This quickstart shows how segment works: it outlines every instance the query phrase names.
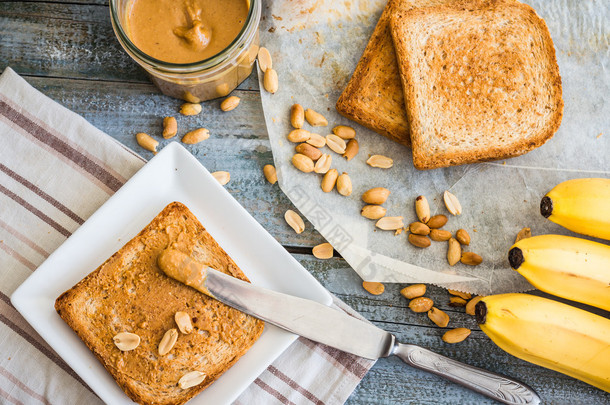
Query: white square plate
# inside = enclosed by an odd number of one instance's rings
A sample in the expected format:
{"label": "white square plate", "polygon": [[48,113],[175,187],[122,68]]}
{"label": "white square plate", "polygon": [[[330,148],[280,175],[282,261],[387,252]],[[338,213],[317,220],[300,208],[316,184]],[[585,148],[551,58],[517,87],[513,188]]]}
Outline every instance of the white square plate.
{"label": "white square plate", "polygon": [[[107,404],[129,404],[133,403],[122,391],[88,348],[57,314],[54,308],[55,299],[95,269],[139,232],[169,203],[178,200],[187,206],[254,284],[329,305],[332,299],[329,293],[229,194],[187,150],[173,141],[139,171],[70,237],[13,293],[11,300],[14,306],[47,342]],[[263,334],[247,353],[212,385],[188,403],[194,404],[229,404],[295,340],[297,336],[266,323]]]}

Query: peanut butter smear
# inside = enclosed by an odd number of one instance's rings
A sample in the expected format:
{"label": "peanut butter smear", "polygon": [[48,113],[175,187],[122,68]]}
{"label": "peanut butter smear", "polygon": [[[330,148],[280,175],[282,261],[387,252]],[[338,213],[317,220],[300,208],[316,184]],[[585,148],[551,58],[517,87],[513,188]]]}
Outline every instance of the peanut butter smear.
{"label": "peanut butter smear", "polygon": [[227,47],[237,36],[241,30],[247,18],[249,4],[248,0],[132,0],[128,6],[127,15],[127,35],[138,48],[148,55],[159,60],[172,63],[189,63],[201,61],[217,54]]}

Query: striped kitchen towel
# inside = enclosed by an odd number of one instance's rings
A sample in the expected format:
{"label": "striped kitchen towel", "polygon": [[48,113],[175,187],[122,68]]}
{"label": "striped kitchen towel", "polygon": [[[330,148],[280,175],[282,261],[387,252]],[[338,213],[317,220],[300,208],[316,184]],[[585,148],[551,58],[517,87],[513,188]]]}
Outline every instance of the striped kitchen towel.
{"label": "striped kitchen towel", "polygon": [[[83,118],[59,105],[33,88],[8,67],[0,77],[0,367],[0,403],[25,404],[96,404],[102,402],[28,324],[10,303],[9,297],[24,280],[95,211],[135,173],[146,163],[141,157],[89,124]],[[301,338],[284,352],[236,401],[240,404],[342,404],[374,363]],[[359,317],[351,308],[336,299],[335,305],[346,312]]]}

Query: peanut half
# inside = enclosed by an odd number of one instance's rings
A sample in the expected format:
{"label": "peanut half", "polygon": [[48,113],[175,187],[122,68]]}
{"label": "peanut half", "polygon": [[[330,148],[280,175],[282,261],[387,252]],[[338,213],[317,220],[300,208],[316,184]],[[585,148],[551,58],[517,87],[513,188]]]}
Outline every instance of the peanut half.
{"label": "peanut half", "polygon": [[382,155],[372,155],[366,162],[369,166],[377,168],[388,169],[392,167],[393,165],[393,159],[390,158]]}
{"label": "peanut half", "polygon": [[363,207],[361,211],[361,215],[368,219],[375,220],[379,219],[385,216],[386,212],[387,212],[386,208],[383,207],[379,205],[367,205]]}
{"label": "peanut half", "polygon": [[368,190],[364,193],[361,198],[365,203],[370,204],[379,205],[385,203],[391,192],[387,189],[382,187],[377,187]]}
{"label": "peanut half", "polygon": [[226,112],[230,111],[234,109],[238,106],[240,102],[240,98],[236,96],[230,96],[225,99],[221,102],[220,107],[222,111]]}
{"label": "peanut half", "polygon": [[268,50],[264,47],[260,47],[258,51],[258,56],[257,58],[259,67],[263,73],[267,71],[268,69],[272,68],[272,58]]}
{"label": "peanut half", "polygon": [[310,137],[306,142],[311,145],[315,147],[320,148],[324,147],[326,144],[326,138],[318,134],[314,133],[310,133]]}
{"label": "peanut half", "polygon": [[324,176],[321,182],[321,187],[323,191],[327,193],[332,191],[335,186],[336,183],[339,175],[337,170],[335,169],[330,169]]}
{"label": "peanut half", "polygon": [[445,332],[442,338],[443,341],[450,344],[458,343],[466,339],[471,333],[470,329],[465,328],[461,327],[462,328],[456,328]]}
{"label": "peanut half", "polygon": [[336,135],[340,137],[345,140],[354,139],[356,135],[356,131],[351,127],[342,125],[340,125],[333,128],[332,132]]}
{"label": "peanut half", "polygon": [[188,313],[180,311],[179,311],[175,313],[175,321],[181,333],[186,334],[190,334],[193,330],[193,326],[191,320],[191,318]]}
{"label": "peanut half", "polygon": [[403,216],[397,216],[395,217],[383,217],[376,222],[375,226],[383,230],[396,230],[404,227],[403,220]]}
{"label": "peanut half", "polygon": [[403,288],[399,293],[407,299],[411,299],[423,296],[426,292],[426,285],[424,284],[414,284]]}
{"label": "peanut half", "polygon": [[475,308],[476,304],[485,296],[476,296],[467,302],[465,310],[465,312],[469,315],[475,316]]}
{"label": "peanut half", "polygon": [[295,147],[296,152],[304,155],[309,157],[310,158],[314,161],[316,161],[322,156],[322,152],[317,148],[310,145],[310,144],[305,143],[301,143]]}
{"label": "peanut half", "polygon": [[344,172],[342,174],[338,176],[336,183],[337,190],[340,194],[344,196],[348,196],[351,195],[352,191],[352,185],[351,180],[348,174]]}
{"label": "peanut half", "polygon": [[201,384],[205,380],[206,376],[203,372],[197,371],[191,371],[182,376],[178,382],[181,389],[187,389],[195,386]]}
{"label": "peanut half", "polygon": [[128,351],[136,349],[140,343],[140,337],[136,334],[128,332],[120,332],[113,337],[113,341],[115,345],[119,350],[124,351]]}
{"label": "peanut half", "polygon": [[318,160],[316,162],[314,166],[314,172],[319,174],[323,174],[327,173],[330,169],[330,168],[332,161],[332,156],[329,154],[322,154]]}
{"label": "peanut half", "polygon": [[165,117],[163,121],[163,131],[162,135],[164,139],[168,139],[174,137],[177,133],[177,122],[175,118],[170,116],[169,117]]}
{"label": "peanut half", "polygon": [[362,285],[365,290],[374,295],[379,295],[383,293],[385,289],[384,285],[381,283],[377,282],[373,282],[363,281]]}
{"label": "peanut half", "polygon": [[423,223],[427,223],[430,218],[430,209],[429,204],[425,196],[420,195],[416,198],[415,203],[415,208],[418,219]]}
{"label": "peanut half", "polygon": [[430,239],[426,236],[413,234],[414,233],[410,233],[408,236],[408,241],[413,245],[420,248],[425,248],[430,247],[431,243]]}
{"label": "peanut half", "polygon": [[468,300],[473,296],[469,293],[463,292],[456,290],[448,289],[449,294],[463,298],[464,300]]}
{"label": "peanut half", "polygon": [[448,324],[450,319],[448,315],[443,311],[435,307],[432,307],[427,313],[430,320],[440,327],[446,327]]}
{"label": "peanut half", "polygon": [[434,303],[432,299],[425,297],[418,297],[411,300],[408,305],[410,309],[414,312],[418,313],[427,312],[433,307]]}
{"label": "peanut half", "polygon": [[277,73],[273,68],[268,68],[264,73],[263,86],[267,92],[273,94],[277,92],[279,87],[279,81]]}
{"label": "peanut half", "polygon": [[277,182],[277,175],[275,167],[272,165],[268,164],[263,167],[263,172],[266,179],[269,183],[274,184]]}
{"label": "peanut half", "polygon": [[345,157],[349,162],[358,153],[359,149],[359,145],[357,140],[355,139],[351,139],[347,144],[343,157]]}
{"label": "peanut half", "polygon": [[466,305],[467,303],[467,301],[460,297],[455,296],[451,296],[450,299],[449,306],[454,307],[462,307]]}
{"label": "peanut half", "polygon": [[322,243],[313,247],[312,252],[314,256],[315,257],[319,259],[329,259],[333,257],[333,248],[331,244],[329,243]]}
{"label": "peanut half", "polygon": [[459,215],[462,213],[462,209],[461,205],[459,201],[455,195],[448,191],[445,191],[443,197],[445,205],[448,211],[453,215]]}
{"label": "peanut half", "polygon": [[290,118],[291,124],[293,128],[298,129],[302,128],[302,127],[304,123],[304,111],[303,107],[299,104],[294,104],[291,108],[290,114]]}
{"label": "peanut half", "polygon": [[306,109],[305,112],[305,118],[310,125],[313,126],[327,126],[328,122],[326,118],[321,114],[311,109]]}
{"label": "peanut half", "polygon": [[344,154],[347,146],[345,140],[344,140],[336,135],[332,134],[330,134],[326,136],[326,144],[330,149],[336,153],[340,154]]}
{"label": "peanut half", "polygon": [[314,169],[314,163],[312,159],[307,156],[303,155],[304,154],[296,153],[292,158],[292,162],[295,167],[299,170],[305,173],[309,173],[313,171]]}
{"label": "peanut half", "polygon": [[178,333],[177,329],[173,328],[166,331],[160,342],[158,347],[158,351],[159,355],[163,356],[171,351],[177,341]]}
{"label": "peanut half", "polygon": [[230,173],[226,171],[217,171],[210,174],[223,186],[227,184],[230,180]]}
{"label": "peanut half", "polygon": [[196,144],[209,138],[210,134],[208,129],[203,128],[198,128],[185,134],[182,139],[182,142],[186,144]]}
{"label": "peanut half", "polygon": [[302,233],[305,229],[305,225],[303,220],[295,211],[291,210],[287,210],[284,216],[285,220],[292,229],[298,234]]}
{"label": "peanut half", "polygon": [[154,153],[158,152],[157,151],[156,149],[159,143],[159,142],[154,139],[149,135],[145,133],[137,133],[136,136],[136,140],[139,145],[145,149]]}

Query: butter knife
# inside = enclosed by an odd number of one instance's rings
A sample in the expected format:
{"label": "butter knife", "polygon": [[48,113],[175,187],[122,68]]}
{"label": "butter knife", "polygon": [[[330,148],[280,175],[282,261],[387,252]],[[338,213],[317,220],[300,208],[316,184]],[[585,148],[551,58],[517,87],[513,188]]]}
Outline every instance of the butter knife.
{"label": "butter knife", "polygon": [[208,267],[191,259],[188,255],[176,250],[168,249],[161,253],[158,259],[159,267],[169,276],[207,295],[243,312],[293,333],[355,355],[374,360],[392,355],[396,355],[407,364],[415,368],[435,374],[505,404],[540,404],[540,398],[533,389],[523,383],[507,377],[456,361],[416,345],[399,343],[393,335],[373,325],[350,316],[342,312],[313,301],[285,294],[259,287]]}

